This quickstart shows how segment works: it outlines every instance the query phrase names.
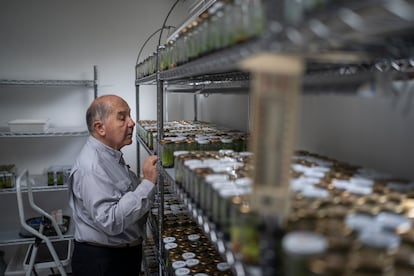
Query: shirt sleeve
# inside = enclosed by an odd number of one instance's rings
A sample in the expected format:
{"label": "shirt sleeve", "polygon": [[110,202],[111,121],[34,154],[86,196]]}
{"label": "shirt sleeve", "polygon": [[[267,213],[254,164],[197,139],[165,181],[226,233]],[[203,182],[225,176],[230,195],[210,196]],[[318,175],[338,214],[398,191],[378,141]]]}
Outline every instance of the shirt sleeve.
{"label": "shirt sleeve", "polygon": [[93,226],[99,229],[109,235],[117,235],[123,232],[127,227],[136,222],[146,214],[150,210],[155,194],[155,185],[148,180],[144,180],[133,190],[128,190],[133,186],[130,179],[120,180],[114,181],[110,179],[104,174],[100,174],[96,172],[90,172],[83,175],[77,175],[82,178],[81,181],[74,181],[80,185],[74,191],[76,195],[83,203],[85,214],[89,219]]}

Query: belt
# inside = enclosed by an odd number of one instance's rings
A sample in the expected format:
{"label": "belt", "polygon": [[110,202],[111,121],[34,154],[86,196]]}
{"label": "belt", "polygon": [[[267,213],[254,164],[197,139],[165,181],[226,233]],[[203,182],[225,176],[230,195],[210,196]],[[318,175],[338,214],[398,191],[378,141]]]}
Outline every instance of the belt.
{"label": "belt", "polygon": [[128,248],[138,246],[142,244],[142,240],[140,239],[129,243],[128,243],[113,245],[109,245],[92,242],[82,242],[85,244],[92,246],[106,248]]}

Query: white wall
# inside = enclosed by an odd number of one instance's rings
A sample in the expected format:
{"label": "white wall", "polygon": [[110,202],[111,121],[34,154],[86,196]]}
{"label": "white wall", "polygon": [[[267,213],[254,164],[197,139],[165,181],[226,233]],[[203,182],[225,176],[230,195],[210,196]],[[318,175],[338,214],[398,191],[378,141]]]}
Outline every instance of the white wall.
{"label": "white wall", "polygon": [[[165,15],[176,0],[122,0],[118,1],[102,0],[46,0],[26,1],[0,0],[0,79],[93,79],[93,66],[98,65],[99,85],[99,95],[113,93],[127,99],[135,119],[135,65],[139,49],[149,35],[162,26]],[[7,126],[7,122],[12,119],[34,117],[49,117],[53,126],[86,126],[84,119],[86,109],[92,100],[93,92],[85,93],[84,88],[75,90],[46,88],[26,88],[22,89],[1,87],[0,92],[0,127]],[[69,164],[73,161],[84,142],[85,138],[60,138],[12,139],[0,138],[0,164],[14,163],[20,168],[27,168],[33,174],[44,173],[48,166],[55,164]],[[1,196],[1,207],[2,227],[10,223],[18,224],[17,206],[15,195],[10,194]],[[64,207],[64,214],[71,212],[61,202],[67,202],[65,192],[36,193],[39,204],[48,210]],[[143,88],[140,105],[141,109],[140,118],[156,119],[155,89]],[[187,15],[187,7],[191,1],[181,1],[171,14],[167,24],[178,26]],[[136,170],[136,143],[123,149],[126,161]],[[154,51],[159,38],[155,36],[144,49],[141,57],[144,58]],[[6,252],[6,261],[10,260],[15,246],[0,248]]]}
{"label": "white wall", "polygon": [[[98,65],[99,85],[99,95],[110,93],[117,94],[127,99],[135,119],[135,65],[139,49],[149,35],[162,26],[163,20],[175,0],[123,0],[119,1],[99,0],[75,0],[69,1],[53,0],[20,1],[0,0],[0,79],[93,79],[93,65]],[[50,110],[49,116],[54,124],[84,125],[84,111],[90,102],[90,98],[81,98],[79,104],[72,104],[78,97],[70,100],[70,96],[66,96],[69,102],[58,103],[59,110]],[[21,103],[15,110],[10,104],[6,114],[4,105],[7,101],[0,92],[0,127],[7,123],[6,118],[27,117],[28,115],[37,116],[36,111],[29,106],[37,103],[32,95],[21,97]],[[141,118],[156,118],[154,91],[143,88],[141,102]],[[167,24],[176,26],[183,22],[187,14],[188,1],[181,1],[171,14]],[[136,170],[136,144],[124,148],[125,160]],[[144,58],[155,50],[158,36],[154,36],[143,50],[141,58]],[[51,105],[55,103],[51,98],[42,99],[44,104]],[[40,171],[40,165],[34,165],[33,170]]]}

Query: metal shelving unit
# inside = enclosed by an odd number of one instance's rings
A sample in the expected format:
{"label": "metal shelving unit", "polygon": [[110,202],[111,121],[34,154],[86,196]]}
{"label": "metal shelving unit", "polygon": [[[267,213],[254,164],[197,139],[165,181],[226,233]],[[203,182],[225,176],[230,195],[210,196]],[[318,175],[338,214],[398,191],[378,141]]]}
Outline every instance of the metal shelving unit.
{"label": "metal shelving unit", "polygon": [[[258,53],[263,52],[299,56],[305,61],[307,68],[303,76],[302,93],[313,93],[321,87],[340,86],[347,94],[363,83],[374,81],[377,73],[396,72],[395,79],[413,79],[414,57],[414,38],[412,34],[414,30],[414,0],[397,0],[333,1],[323,6],[303,11],[296,23],[283,13],[289,1],[262,0],[266,13],[266,31],[263,36],[217,51],[203,55],[171,69],[161,71],[136,81],[137,91],[140,84],[157,84],[158,110],[158,118],[162,118],[163,110],[161,95],[165,92],[193,93],[206,91],[224,93],[249,89],[250,80],[247,74],[240,71],[239,62]],[[160,177],[167,180],[173,186],[179,197],[187,206],[194,218],[229,264],[236,275],[248,275],[243,264],[223,241],[215,230],[215,226],[203,216],[202,211],[196,208],[183,190],[175,184],[174,169],[165,169],[159,166],[161,173]],[[183,27],[198,19],[202,10],[187,19]],[[210,7],[215,1],[209,1],[205,8]],[[163,137],[160,129],[157,137]],[[172,36],[179,33],[179,28]]]}
{"label": "metal shelving unit", "polygon": [[[98,88],[98,79],[97,66],[93,67],[93,80],[20,80],[0,79],[0,88],[14,87],[19,88],[41,87],[60,88],[66,88],[79,87],[89,92],[93,91],[94,98],[97,98]],[[0,127],[0,139],[23,139],[42,138],[65,137],[86,137],[88,133],[87,129],[76,127],[55,127],[47,129],[45,132],[11,132],[8,127]],[[23,227],[17,222],[15,223],[3,223],[0,228],[0,246],[11,246],[31,244],[35,242],[35,238],[21,236],[19,233]],[[34,180],[34,185],[31,190],[35,193],[52,192],[67,192],[68,185],[47,186],[47,179],[46,175],[30,175],[30,178]],[[68,231],[63,235],[64,239],[73,239],[74,231],[74,224],[70,222]],[[4,188],[0,190],[0,195],[11,195],[16,194],[16,188]],[[29,190],[24,186],[21,191],[26,194]]]}
{"label": "metal shelving unit", "polygon": [[95,84],[95,80],[15,80],[1,79],[0,81],[0,85],[3,86],[18,86],[20,87],[27,86],[36,87],[34,86],[49,87],[82,87],[93,88]]}
{"label": "metal shelving unit", "polygon": [[25,138],[48,137],[79,137],[86,136],[89,134],[87,130],[85,130],[77,128],[51,128],[47,129],[47,131],[41,133],[37,132],[36,133],[26,132],[21,133],[8,131],[6,128],[2,128],[1,130],[0,128],[0,138]]}

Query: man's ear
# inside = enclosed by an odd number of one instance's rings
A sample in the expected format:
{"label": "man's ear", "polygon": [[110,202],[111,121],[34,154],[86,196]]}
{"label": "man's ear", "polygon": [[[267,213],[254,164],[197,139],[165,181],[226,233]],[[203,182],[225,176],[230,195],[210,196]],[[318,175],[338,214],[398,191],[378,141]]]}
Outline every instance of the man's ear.
{"label": "man's ear", "polygon": [[93,124],[94,129],[96,133],[100,136],[104,136],[105,134],[105,127],[101,120],[95,120]]}

